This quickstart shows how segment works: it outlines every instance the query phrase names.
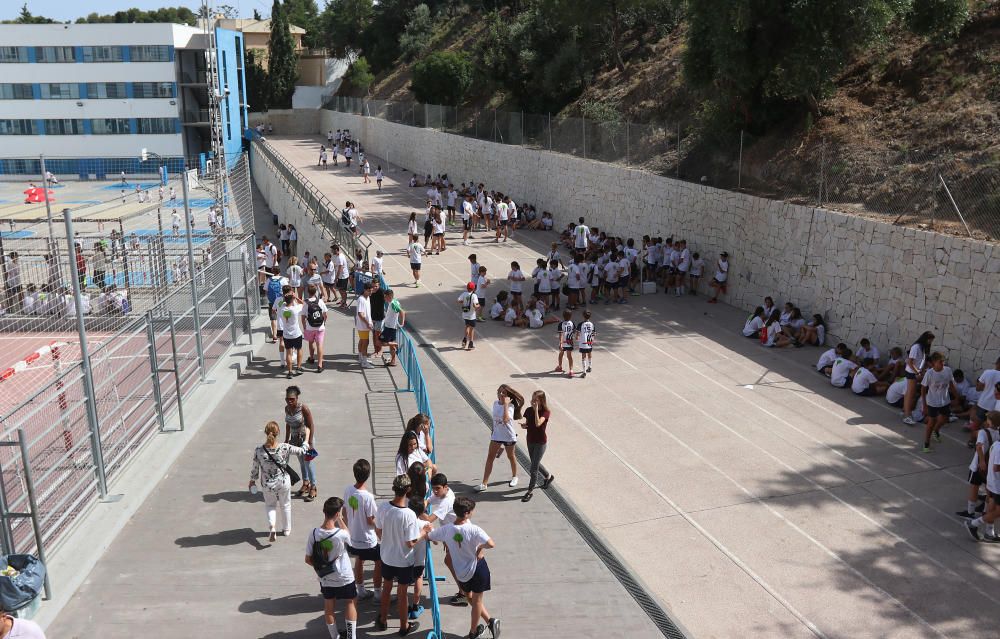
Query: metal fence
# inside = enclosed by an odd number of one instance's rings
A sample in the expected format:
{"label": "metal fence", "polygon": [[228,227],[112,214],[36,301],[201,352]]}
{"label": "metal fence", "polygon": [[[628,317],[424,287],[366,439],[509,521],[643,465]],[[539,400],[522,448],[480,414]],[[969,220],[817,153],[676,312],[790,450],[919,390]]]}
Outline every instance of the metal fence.
{"label": "metal fence", "polygon": [[810,135],[790,154],[773,138],[758,138],[741,131],[721,139],[706,135],[695,122],[637,123],[623,119],[599,120],[582,117],[567,117],[492,109],[481,109],[336,96],[329,99],[323,108],[500,143],[552,151],[598,161],[617,163],[704,185],[808,205],[820,206],[893,223],[931,228],[949,233],[1000,240],[1000,145],[994,140],[990,149],[947,152],[936,148],[924,150],[899,147],[879,150],[843,145]]}
{"label": "metal fence", "polygon": [[[180,430],[184,429],[185,400],[243,335],[250,337],[252,322],[260,306],[249,177],[246,157],[234,162],[226,178],[223,198],[231,223],[200,235],[186,223],[181,239],[169,232],[144,235],[136,253],[120,234],[115,242],[91,229],[78,236],[73,225],[74,211],[58,214],[60,234],[37,238],[6,237],[4,301],[6,312],[0,319],[4,358],[31,348],[30,354],[9,367],[0,361],[0,539],[4,552],[44,553],[97,497],[107,497],[107,486],[154,433],[165,430],[167,418],[176,412]],[[31,291],[11,287],[9,254],[12,245],[24,253],[19,282],[40,284]],[[92,259],[89,271],[79,272],[77,258],[92,250],[104,253],[102,273]],[[193,199],[185,181],[185,202]],[[187,265],[171,273],[171,263]],[[63,249],[53,257],[55,245]]]}

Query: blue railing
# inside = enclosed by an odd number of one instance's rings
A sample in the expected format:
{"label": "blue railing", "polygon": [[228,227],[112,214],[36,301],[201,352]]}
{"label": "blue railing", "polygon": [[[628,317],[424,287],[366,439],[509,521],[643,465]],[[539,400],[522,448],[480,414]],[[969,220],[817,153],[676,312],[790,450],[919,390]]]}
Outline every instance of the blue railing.
{"label": "blue railing", "polygon": [[[397,332],[397,357],[407,376],[407,392],[413,392],[419,412],[428,416],[430,424],[430,439],[432,443],[431,461],[436,464],[437,447],[435,437],[435,422],[425,380],[413,340],[404,327]],[[432,546],[428,543],[426,549],[425,568],[429,591],[433,629],[428,632],[425,639],[442,639],[442,635],[437,580],[434,569]],[[388,290],[389,286],[380,275],[380,285],[383,290]]]}

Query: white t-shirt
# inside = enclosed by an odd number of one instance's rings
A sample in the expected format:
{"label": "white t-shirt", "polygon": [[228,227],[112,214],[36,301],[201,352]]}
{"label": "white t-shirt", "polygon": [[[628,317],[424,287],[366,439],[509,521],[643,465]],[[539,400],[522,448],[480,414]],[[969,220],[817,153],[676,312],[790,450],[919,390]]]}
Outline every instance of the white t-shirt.
{"label": "white t-shirt", "polygon": [[331,285],[335,283],[336,275],[336,267],[332,259],[324,264],[324,269],[321,273],[321,278],[324,283]]}
{"label": "white t-shirt", "polygon": [[335,268],[337,279],[347,279],[349,275],[348,268],[348,263],[346,257],[342,254],[338,254],[334,256],[332,261]]}
{"label": "white t-shirt", "polygon": [[755,315],[748,320],[745,325],[742,332],[745,337],[751,337],[762,329],[764,325],[764,321],[760,317]]}
{"label": "white t-shirt", "polygon": [[485,289],[488,284],[488,278],[484,275],[480,275],[474,280],[476,283],[476,293],[479,298],[485,300]]}
{"label": "white t-shirt", "polygon": [[458,301],[461,302],[462,318],[466,320],[475,320],[477,316],[476,313],[476,307],[479,303],[479,298],[475,293],[467,291],[461,294],[458,298]]}
{"label": "white t-shirt", "polygon": [[543,312],[537,308],[525,310],[525,314],[528,318],[529,322],[529,327],[535,329],[540,328],[544,325]]}
{"label": "white t-shirt", "polygon": [[559,284],[563,277],[562,271],[558,268],[549,268],[547,272],[546,279],[549,285],[550,291],[554,290],[559,291]]}
{"label": "white t-shirt", "polygon": [[551,293],[551,284],[549,280],[549,270],[546,268],[536,268],[532,275],[535,278],[538,285],[538,293]]}
{"label": "white t-shirt", "polygon": [[282,333],[284,338],[294,339],[303,335],[300,318],[305,306],[297,302],[290,304],[285,304],[284,299],[280,299],[275,302],[275,307],[278,317],[278,325]]}
{"label": "white t-shirt", "polygon": [[877,347],[872,344],[868,350],[859,346],[855,354],[857,359],[862,362],[865,358],[870,358],[878,362],[880,358],[880,353]]}
{"label": "white t-shirt", "polygon": [[471,219],[473,210],[473,204],[467,200],[462,203],[462,214],[461,214],[463,221],[467,221]]}
{"label": "white t-shirt", "polygon": [[728,277],[728,267],[729,269],[728,261],[719,260],[717,264],[717,270],[715,276],[716,281],[721,283],[726,281]]}
{"label": "white t-shirt", "polygon": [[570,289],[580,289],[585,287],[585,282],[583,276],[583,269],[581,264],[571,263],[568,268],[568,279],[567,283]]}
{"label": "white t-shirt", "polygon": [[426,464],[429,460],[427,454],[423,451],[418,442],[418,447],[405,458],[399,455],[396,456],[396,474],[399,475],[407,474],[408,470],[413,463],[418,462]]}
{"label": "white t-shirt", "polygon": [[763,346],[769,347],[773,347],[779,334],[781,334],[781,325],[777,322],[773,322],[767,326],[767,332],[766,339]]}
{"label": "white t-shirt", "polygon": [[[988,459],[991,448],[991,441],[994,442],[1000,441],[1000,431],[994,428],[988,428],[984,427],[979,430],[977,437],[976,444],[981,446],[984,452],[984,458]],[[969,470],[974,472],[979,469],[979,464],[978,451],[975,451],[969,466]]]}
{"label": "white t-shirt", "polygon": [[314,543],[319,543],[324,550],[328,561],[333,560],[334,570],[326,576],[319,578],[320,585],[324,587],[342,587],[354,582],[354,577],[352,563],[346,547],[350,540],[348,533],[342,529],[338,528],[330,530],[319,527],[312,530],[306,543],[306,556],[312,556]]}
{"label": "white t-shirt", "polygon": [[264,245],[263,248],[265,256],[265,265],[269,268],[274,266],[277,253],[277,249],[274,244],[270,243]]}
{"label": "white t-shirt", "polygon": [[578,249],[586,249],[587,247],[590,230],[585,224],[578,224],[574,230],[574,246]]}
{"label": "white t-shirt", "polygon": [[498,399],[493,405],[492,411],[493,425],[491,437],[491,441],[506,442],[516,442],[517,438],[517,434],[514,428],[514,407],[511,402],[508,405],[505,417],[503,407]]}
{"label": "white t-shirt", "polygon": [[301,279],[303,271],[302,267],[301,267],[296,264],[288,267],[288,274],[289,284],[294,287],[299,287],[301,284]]}
{"label": "white t-shirt", "polygon": [[382,563],[397,567],[414,566],[414,550],[408,546],[407,542],[416,540],[420,535],[419,521],[413,511],[405,506],[396,506],[390,502],[383,502],[379,507],[376,514],[376,527],[382,531],[380,549],[380,555]]}
{"label": "white t-shirt", "polygon": [[429,500],[430,511],[441,523],[441,525],[453,524],[456,518],[453,507],[454,508],[455,494],[449,487],[444,497],[438,498],[433,492]]}
{"label": "white t-shirt", "polygon": [[411,244],[408,250],[409,258],[411,264],[422,264],[422,255],[424,251],[423,246],[415,242]]}
{"label": "white t-shirt", "polygon": [[917,366],[916,371],[908,362],[905,368],[906,372],[913,374],[918,373],[920,369],[922,369],[925,363],[925,358],[926,356],[921,346],[915,343],[911,347],[909,351],[907,360],[911,359],[916,362]]}
{"label": "white t-shirt", "polygon": [[428,538],[432,541],[445,543],[449,551],[456,577],[462,583],[472,578],[478,565],[477,550],[479,546],[487,542],[489,538],[485,531],[473,523],[467,521],[460,525],[452,523],[443,526],[430,532]]}
{"label": "white t-shirt", "polygon": [[990,492],[996,494],[1000,494],[1000,471],[996,470],[1000,463],[1000,441],[995,441],[990,450],[988,458],[986,475],[987,483],[987,487]]}
{"label": "white t-shirt", "polygon": [[350,535],[350,545],[355,548],[366,549],[375,547],[378,543],[378,538],[374,528],[368,522],[368,518],[376,515],[377,508],[374,496],[368,490],[360,490],[352,485],[346,488],[343,497],[346,513],[346,519]]}
{"label": "white t-shirt", "polygon": [[509,307],[504,315],[504,323],[508,326],[512,326],[517,318],[517,312],[513,307]]}
{"label": "white t-shirt", "polygon": [[693,260],[691,264],[690,275],[696,277],[700,277],[703,272],[705,263],[703,258],[698,258]]}
{"label": "white t-shirt", "polygon": [[816,365],[816,370],[821,371],[828,366],[831,366],[837,358],[836,350],[832,348],[822,353]]}
{"label": "white t-shirt", "polygon": [[949,391],[949,387],[953,380],[952,370],[948,366],[944,366],[939,372],[931,368],[926,370],[922,379],[921,385],[927,388],[926,397],[926,402],[929,407],[942,407],[947,406],[950,402]]}
{"label": "white t-shirt", "polygon": [[831,384],[840,387],[845,385],[850,372],[859,366],[849,359],[838,357],[834,362],[832,366],[831,379]]}
{"label": "white t-shirt", "polygon": [[457,193],[454,189],[450,189],[447,194],[447,207],[454,207],[456,203]]}
{"label": "white t-shirt", "polygon": [[618,263],[611,261],[604,266],[605,275],[605,279],[609,284],[618,282],[620,267]]}
{"label": "white t-shirt", "polygon": [[508,279],[510,282],[510,289],[511,293],[521,293],[524,279],[524,273],[520,270],[514,270],[509,272]]}
{"label": "white t-shirt", "polygon": [[[357,303],[355,317],[355,328],[359,331],[370,331],[372,328],[372,320],[370,298],[361,295],[357,299]],[[363,314],[364,319],[361,318]]]}
{"label": "white t-shirt", "polygon": [[491,306],[490,313],[490,317],[495,320],[500,319],[503,315],[505,311],[503,305],[498,301]]}
{"label": "white t-shirt", "polygon": [[578,339],[581,350],[592,350],[595,331],[595,327],[591,321],[587,320],[582,323],[579,327]]}
{"label": "white t-shirt", "polygon": [[977,381],[985,386],[978,397],[977,405],[982,409],[988,411],[993,410],[996,403],[994,395],[996,383],[1000,382],[1000,370],[992,369],[988,369],[983,372]]}
{"label": "white t-shirt", "polygon": [[504,221],[508,221],[508,207],[506,203],[500,202],[497,206],[498,216],[499,220]]}
{"label": "white t-shirt", "polygon": [[852,391],[856,393],[863,393],[873,382],[874,384],[877,380],[876,376],[868,369],[862,367],[856,372],[851,385]]}
{"label": "white t-shirt", "polygon": [[894,382],[887,388],[886,399],[889,404],[894,404],[900,401],[904,398],[908,380],[904,379],[899,380]]}
{"label": "white t-shirt", "polygon": [[576,330],[576,326],[572,320],[564,320],[559,323],[559,329],[561,346],[566,347],[573,347],[573,340]]}
{"label": "white t-shirt", "polygon": [[689,249],[685,248],[681,251],[678,266],[678,270],[682,273],[687,273],[691,266],[691,255]]}

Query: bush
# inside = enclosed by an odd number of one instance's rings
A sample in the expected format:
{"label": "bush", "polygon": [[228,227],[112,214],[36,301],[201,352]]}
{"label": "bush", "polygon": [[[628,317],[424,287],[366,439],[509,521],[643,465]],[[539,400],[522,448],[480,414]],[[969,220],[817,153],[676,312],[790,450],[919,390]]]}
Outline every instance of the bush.
{"label": "bush", "polygon": [[371,71],[367,60],[363,56],[358,58],[352,63],[345,76],[352,86],[356,87],[366,92],[368,88],[374,80],[374,76]]}
{"label": "bush", "polygon": [[433,30],[433,26],[429,7],[425,4],[419,4],[414,9],[404,32],[400,37],[399,41],[401,53],[405,60],[410,61],[422,55],[429,47]]}
{"label": "bush", "polygon": [[432,53],[414,65],[411,83],[411,88],[417,100],[424,103],[451,105],[458,105],[472,84],[474,66],[466,54],[452,51],[441,51]]}
{"label": "bush", "polygon": [[970,17],[969,7],[967,0],[914,0],[906,17],[907,23],[911,31],[917,34],[941,40],[946,40],[957,36]]}

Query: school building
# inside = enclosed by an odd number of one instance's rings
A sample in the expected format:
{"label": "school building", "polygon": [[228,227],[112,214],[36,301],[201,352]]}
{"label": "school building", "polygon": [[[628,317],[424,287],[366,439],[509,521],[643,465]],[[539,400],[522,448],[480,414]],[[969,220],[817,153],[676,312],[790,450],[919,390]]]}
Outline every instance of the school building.
{"label": "school building", "polygon": [[[217,93],[219,108],[216,130],[228,158],[237,156],[242,147],[242,134],[248,122],[244,64],[244,45],[242,33],[215,27],[210,34],[199,28],[174,24],[12,24],[0,26],[0,174],[39,175],[38,154],[45,154],[47,169],[58,175],[98,180],[123,170],[129,173],[155,173],[159,160],[140,161],[141,148],[161,156],[172,173],[180,170],[182,158],[193,158],[202,163],[211,158],[213,128],[210,113],[210,90]],[[211,73],[211,35],[215,35],[216,73]]]}

